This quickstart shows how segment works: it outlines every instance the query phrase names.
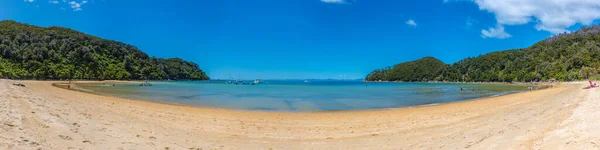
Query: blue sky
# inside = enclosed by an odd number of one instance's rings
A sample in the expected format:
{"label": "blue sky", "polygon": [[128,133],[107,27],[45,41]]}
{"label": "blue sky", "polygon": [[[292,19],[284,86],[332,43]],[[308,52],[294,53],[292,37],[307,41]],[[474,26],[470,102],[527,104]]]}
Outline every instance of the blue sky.
{"label": "blue sky", "polygon": [[192,0],[170,1],[144,0],[1,0],[0,5],[0,19],[16,21],[40,26],[63,26],[107,39],[115,40],[134,45],[150,55],[160,57],[178,57],[195,62],[214,79],[219,78],[241,77],[246,79],[319,78],[350,79],[362,78],[372,70],[427,56],[433,56],[447,63],[453,63],[461,59],[494,51],[527,47],[556,33],[576,30],[579,26],[592,24],[600,18],[600,2],[582,0],[541,2],[537,0],[347,0],[292,0],[288,1],[274,0]]}

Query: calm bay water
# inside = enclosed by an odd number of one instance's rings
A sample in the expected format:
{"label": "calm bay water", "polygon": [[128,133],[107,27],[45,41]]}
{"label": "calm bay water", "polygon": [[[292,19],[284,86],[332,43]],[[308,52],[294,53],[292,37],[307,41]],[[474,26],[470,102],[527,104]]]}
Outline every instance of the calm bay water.
{"label": "calm bay water", "polygon": [[227,84],[223,81],[187,81],[165,82],[151,82],[154,86],[141,86],[137,84],[121,83],[113,87],[109,84],[79,84],[80,89],[98,94],[168,103],[182,104],[246,110],[281,111],[303,112],[318,111],[349,110],[393,108],[444,103],[514,93],[528,90],[528,86],[522,85],[490,84],[465,84],[443,83],[365,83],[361,81],[316,80],[305,83],[304,80],[271,80],[255,85],[243,85]]}

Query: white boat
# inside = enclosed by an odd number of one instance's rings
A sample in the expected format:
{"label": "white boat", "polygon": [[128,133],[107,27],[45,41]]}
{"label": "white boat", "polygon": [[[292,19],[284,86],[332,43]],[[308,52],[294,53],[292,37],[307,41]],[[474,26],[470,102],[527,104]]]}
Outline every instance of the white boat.
{"label": "white boat", "polygon": [[256,81],[255,79],[253,83],[256,84],[260,84],[261,83],[260,79],[256,79]]}
{"label": "white boat", "polygon": [[152,84],[147,82],[143,83],[138,86],[152,86]]}
{"label": "white boat", "polygon": [[304,80],[304,83],[308,83],[308,80]]}

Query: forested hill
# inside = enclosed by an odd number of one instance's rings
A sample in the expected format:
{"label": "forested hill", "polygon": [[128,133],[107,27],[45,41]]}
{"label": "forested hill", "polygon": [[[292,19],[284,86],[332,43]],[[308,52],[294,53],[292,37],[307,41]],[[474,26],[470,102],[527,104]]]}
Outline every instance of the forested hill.
{"label": "forested hill", "polygon": [[372,81],[382,80],[389,81],[427,81],[436,80],[435,78],[441,73],[449,67],[449,65],[445,64],[441,61],[435,58],[431,57],[424,57],[424,58],[417,60],[398,64],[393,67],[373,71],[371,74],[367,76],[367,80]]}
{"label": "forested hill", "polygon": [[106,40],[66,28],[58,27],[52,27],[44,28],[20,23],[13,21],[0,21],[0,78],[21,79],[55,79],[59,80],[72,79],[106,80],[110,79],[123,80],[206,80],[210,78],[195,63],[176,58],[163,59],[149,56],[132,45],[110,40]]}
{"label": "forested hill", "polygon": [[579,30],[574,32],[559,34],[539,42],[528,48],[495,52],[490,53],[476,57],[463,59],[453,64],[441,71],[436,71],[441,67],[432,67],[423,65],[410,68],[425,68],[431,72],[438,72],[433,79],[431,78],[431,74],[426,74],[427,78],[422,78],[421,70],[402,69],[404,65],[400,64],[391,68],[379,69],[374,71],[367,76],[365,80],[372,81],[440,81],[463,82],[509,82],[554,81],[565,81],[582,80],[596,75],[600,69],[600,25],[588,27],[583,27]]}

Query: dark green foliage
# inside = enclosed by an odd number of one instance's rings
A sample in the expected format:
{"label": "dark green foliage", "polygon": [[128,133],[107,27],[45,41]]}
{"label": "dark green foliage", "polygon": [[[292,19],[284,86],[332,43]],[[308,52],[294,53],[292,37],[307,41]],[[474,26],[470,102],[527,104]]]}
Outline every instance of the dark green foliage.
{"label": "dark green foliage", "polygon": [[[549,81],[555,80],[562,81],[566,81],[581,80],[596,75],[600,67],[600,25],[589,27],[584,27],[576,32],[560,34],[537,43],[529,48],[496,52],[490,53],[476,57],[464,59],[453,64],[438,74],[436,78],[427,81],[475,82],[516,82]],[[422,80],[413,80],[418,77],[418,73],[424,71],[414,71],[403,69],[395,69],[400,64],[393,68],[377,70],[367,76],[365,80],[372,81],[382,80],[387,81],[424,81]],[[428,68],[433,72],[437,72],[439,67]],[[405,75],[411,75],[408,79]],[[424,68],[429,66],[421,66]],[[580,70],[585,67],[583,71]]]}
{"label": "dark green foliage", "polygon": [[179,80],[206,80],[210,78],[193,62],[188,62],[178,58],[172,58],[166,59],[150,57],[145,53],[130,45],[116,41],[106,40],[69,29],[58,27],[51,27],[45,28],[23,24],[13,21],[0,21],[0,78],[23,79],[79,79],[102,80],[112,79],[123,80],[164,80],[168,79]]}
{"label": "dark green foliage", "polygon": [[594,75],[596,75],[598,73],[597,69],[589,67],[585,67],[581,68],[580,72],[580,76],[585,77],[583,78],[588,79]]}
{"label": "dark green foliage", "polygon": [[380,80],[391,81],[429,81],[434,80],[445,70],[450,66],[445,64],[441,61],[435,58],[431,57],[426,57],[421,59],[396,65],[392,68],[388,68],[374,71],[367,76],[367,80],[372,81]]}

